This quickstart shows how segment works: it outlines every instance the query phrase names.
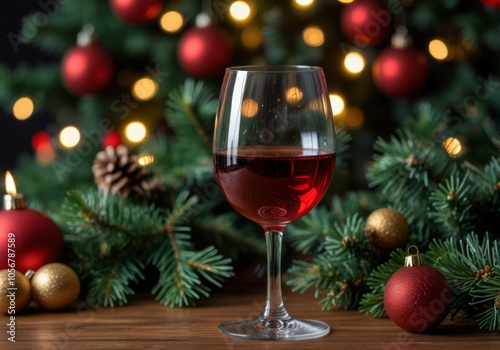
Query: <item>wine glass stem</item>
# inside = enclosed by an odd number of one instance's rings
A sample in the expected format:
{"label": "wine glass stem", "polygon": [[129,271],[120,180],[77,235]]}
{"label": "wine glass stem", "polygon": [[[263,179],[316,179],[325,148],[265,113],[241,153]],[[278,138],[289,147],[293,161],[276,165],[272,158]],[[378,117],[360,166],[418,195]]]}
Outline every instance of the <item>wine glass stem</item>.
{"label": "wine glass stem", "polygon": [[267,327],[274,328],[279,328],[283,326],[283,321],[287,321],[291,318],[285,309],[282,296],[281,283],[281,257],[282,239],[283,233],[275,230],[266,231],[267,259],[268,278],[267,281],[267,292],[266,305],[261,317],[265,322]]}

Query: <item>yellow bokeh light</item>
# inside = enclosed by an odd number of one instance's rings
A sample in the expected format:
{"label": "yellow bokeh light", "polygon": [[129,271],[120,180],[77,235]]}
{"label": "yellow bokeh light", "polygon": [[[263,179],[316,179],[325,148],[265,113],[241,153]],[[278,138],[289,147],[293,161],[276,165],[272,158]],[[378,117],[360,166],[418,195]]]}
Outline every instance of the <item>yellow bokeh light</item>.
{"label": "yellow bokeh light", "polygon": [[343,98],[340,95],[336,94],[330,94],[329,97],[331,103],[332,111],[333,115],[336,116],[340,114],[344,111],[345,105]]}
{"label": "yellow bokeh light", "polygon": [[304,42],[309,46],[313,47],[317,47],[322,45],[324,42],[324,34],[321,28],[320,28],[316,26],[310,26],[306,28],[305,28],[302,34]]}
{"label": "yellow bokeh light", "polygon": [[288,103],[293,105],[297,104],[301,101],[303,97],[303,93],[298,87],[294,86],[289,88],[285,91],[285,96],[286,100]]}
{"label": "yellow bokeh light", "polygon": [[153,163],[154,161],[154,156],[152,155],[140,155],[138,159],[138,163],[139,165],[144,167],[149,165]]}
{"label": "yellow bokeh light", "polygon": [[30,98],[26,97],[20,97],[14,104],[12,110],[12,112],[15,118],[19,120],[25,120],[29,118],[32,114],[34,110],[34,104],[32,100]]}
{"label": "yellow bokeh light", "polygon": [[346,115],[343,121],[346,127],[351,130],[358,129],[363,126],[364,122],[364,115],[362,111],[357,107],[349,107],[346,111]]}
{"label": "yellow bokeh light", "polygon": [[231,5],[229,9],[230,14],[233,19],[240,22],[245,21],[250,17],[251,11],[249,4],[244,1],[236,1],[231,4]]}
{"label": "yellow bokeh light", "polygon": [[352,3],[354,0],[338,0],[338,2],[346,4]]}
{"label": "yellow bokeh light", "polygon": [[344,63],[345,69],[349,72],[353,74],[357,74],[359,73],[364,69],[365,65],[365,61],[362,55],[356,52],[350,52],[345,56]]}
{"label": "yellow bokeh light", "polygon": [[125,128],[125,135],[128,140],[134,143],[138,143],[144,140],[146,136],[147,132],[147,130],[144,124],[140,122],[136,121],[128,124]]}
{"label": "yellow bokeh light", "polygon": [[184,24],[184,19],[181,13],[180,13],[176,11],[170,11],[163,14],[160,19],[160,25],[163,30],[168,33],[175,33],[179,31],[182,27]]}
{"label": "yellow bokeh light", "polygon": [[435,59],[439,60],[443,60],[447,58],[449,53],[448,47],[447,46],[443,41],[438,39],[433,39],[435,40],[430,41],[428,47],[429,52]]}
{"label": "yellow bokeh light", "polygon": [[72,148],[76,146],[79,142],[81,137],[79,130],[76,127],[72,126],[68,126],[64,128],[63,128],[59,134],[59,141],[62,146],[66,148]]}
{"label": "yellow bokeh light", "polygon": [[462,151],[462,146],[460,142],[457,138],[449,137],[443,142],[443,146],[449,155],[449,156],[453,158],[459,155]]}
{"label": "yellow bokeh light", "polygon": [[145,101],[151,99],[155,95],[158,90],[158,87],[155,81],[150,78],[141,78],[135,82],[132,88],[132,93],[135,98],[139,100]]}
{"label": "yellow bokeh light", "polygon": [[307,7],[313,4],[314,2],[314,0],[296,0],[294,1],[296,5],[298,5],[302,7]]}
{"label": "yellow bokeh light", "polygon": [[262,43],[262,34],[261,29],[255,26],[250,26],[245,28],[242,32],[241,37],[242,45],[249,49],[255,49],[259,47]]}
{"label": "yellow bokeh light", "polygon": [[242,102],[241,112],[243,116],[249,118],[254,117],[257,113],[259,109],[259,107],[258,103],[254,100],[250,98],[246,99]]}

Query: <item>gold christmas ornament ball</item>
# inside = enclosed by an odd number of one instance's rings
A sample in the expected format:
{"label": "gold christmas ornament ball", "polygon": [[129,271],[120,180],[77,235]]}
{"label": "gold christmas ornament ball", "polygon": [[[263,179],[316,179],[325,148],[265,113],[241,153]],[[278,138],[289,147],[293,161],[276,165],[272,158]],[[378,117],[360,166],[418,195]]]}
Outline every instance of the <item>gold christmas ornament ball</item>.
{"label": "gold christmas ornament ball", "polygon": [[389,250],[404,246],[409,241],[409,226],[405,217],[397,210],[386,208],[374,210],[367,218],[365,226],[365,230],[367,237],[371,244],[380,249]]}
{"label": "gold christmas ornament ball", "polygon": [[50,263],[37,270],[31,280],[32,296],[33,300],[43,308],[49,310],[56,310],[68,307],[76,300],[80,292],[80,282],[76,273],[69,267],[60,263]]}
{"label": "gold christmas ornament ball", "polygon": [[17,312],[27,307],[31,299],[31,287],[29,279],[21,273],[12,269],[0,270],[0,312],[4,314],[13,315]]}

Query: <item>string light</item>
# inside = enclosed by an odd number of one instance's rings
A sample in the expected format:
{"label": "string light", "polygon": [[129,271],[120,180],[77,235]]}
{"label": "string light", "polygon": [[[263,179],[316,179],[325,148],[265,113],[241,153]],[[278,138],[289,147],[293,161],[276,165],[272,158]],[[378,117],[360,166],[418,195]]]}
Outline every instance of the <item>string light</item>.
{"label": "string light", "polygon": [[59,136],[59,141],[62,146],[66,148],[72,148],[76,146],[79,142],[81,137],[79,130],[76,127],[72,126],[67,126],[60,131]]}
{"label": "string light", "polygon": [[251,13],[251,9],[249,5],[249,4],[244,1],[239,0],[232,3],[229,9],[230,16],[235,20],[239,22],[241,22],[245,21],[250,17]]}
{"label": "string light", "polygon": [[324,34],[321,28],[320,28],[316,26],[309,26],[303,30],[302,36],[304,41],[308,46],[315,47],[321,46],[324,42]]}
{"label": "string light", "polygon": [[438,39],[433,39],[435,40],[430,41],[428,47],[429,52],[431,56],[438,60],[443,60],[447,58],[449,54],[449,51],[447,46],[442,40]]}
{"label": "string light", "polygon": [[259,107],[258,103],[254,100],[250,98],[243,100],[241,108],[241,112],[243,116],[249,118],[254,117],[257,113],[259,109]]}
{"label": "string light", "polygon": [[14,104],[12,110],[12,112],[15,118],[19,120],[25,120],[29,118],[32,114],[34,110],[34,104],[32,100],[30,98],[26,97],[20,97]]}
{"label": "string light", "polygon": [[330,94],[329,97],[332,109],[332,112],[334,116],[338,116],[339,115],[344,111],[345,105],[343,98],[340,95],[336,94]]}
{"label": "string light", "polygon": [[241,36],[242,45],[249,49],[255,49],[259,47],[262,43],[262,34],[261,29],[255,26],[248,26],[243,30]]}
{"label": "string light", "polygon": [[349,73],[356,74],[360,73],[364,68],[365,67],[365,63],[364,59],[362,55],[356,52],[350,52],[345,56],[344,63],[345,68]]}
{"label": "string light", "polygon": [[301,7],[307,7],[313,4],[314,2],[314,0],[294,0],[295,4]]}
{"label": "string light", "polygon": [[152,155],[140,155],[138,159],[138,164],[143,167],[147,166],[153,163],[154,161],[154,156]]}
{"label": "string light", "polygon": [[128,140],[134,143],[138,143],[144,140],[146,136],[147,132],[147,130],[144,124],[140,122],[136,121],[129,123],[125,128],[125,135]]}
{"label": "string light", "polygon": [[450,157],[454,158],[458,156],[462,151],[462,146],[460,142],[457,138],[452,137],[448,137],[443,143],[443,146],[449,155]]}
{"label": "string light", "polygon": [[180,13],[176,11],[170,11],[163,14],[160,19],[160,26],[165,32],[170,33],[175,33],[179,31],[182,27],[184,24],[184,19],[181,13]]}
{"label": "string light", "polygon": [[135,98],[139,100],[145,101],[153,98],[157,91],[158,91],[158,87],[155,81],[150,78],[141,78],[135,82],[132,88],[132,93]]}

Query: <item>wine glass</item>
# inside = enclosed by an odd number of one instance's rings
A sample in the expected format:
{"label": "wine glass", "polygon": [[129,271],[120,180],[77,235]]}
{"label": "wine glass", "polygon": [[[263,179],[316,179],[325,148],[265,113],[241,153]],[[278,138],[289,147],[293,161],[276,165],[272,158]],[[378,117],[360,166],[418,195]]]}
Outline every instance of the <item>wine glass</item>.
{"label": "wine glass", "polygon": [[247,218],[259,224],[265,232],[267,249],[267,296],[264,311],[255,319],[223,322],[218,329],[224,334],[247,339],[292,340],[317,338],[329,334],[330,328],[325,322],[313,320],[298,320],[291,317],[284,307],[281,289],[281,247],[283,231],[288,224],[309,212],[322,198],[330,183],[335,163],[335,133],[332,113],[325,80],[322,68],[309,66],[242,66],[227,68],[221,89],[215,124],[213,150],[215,173],[221,192],[234,209]]}

